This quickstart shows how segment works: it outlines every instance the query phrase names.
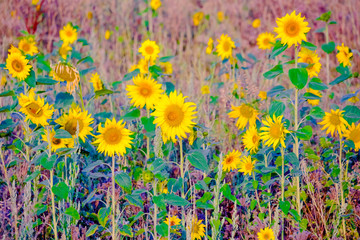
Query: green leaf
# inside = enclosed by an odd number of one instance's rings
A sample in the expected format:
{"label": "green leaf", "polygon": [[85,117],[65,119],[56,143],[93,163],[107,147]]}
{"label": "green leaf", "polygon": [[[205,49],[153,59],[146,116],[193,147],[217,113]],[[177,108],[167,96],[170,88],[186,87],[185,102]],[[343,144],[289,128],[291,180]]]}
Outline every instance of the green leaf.
{"label": "green leaf", "polygon": [[267,79],[272,79],[283,73],[283,66],[280,64],[277,65],[270,70],[264,73],[263,76]]}
{"label": "green leaf", "polygon": [[104,207],[100,209],[98,213],[98,220],[101,226],[105,228],[107,222],[109,218],[111,212],[111,208],[108,208]]}
{"label": "green leaf", "polygon": [[319,107],[317,106],[315,107],[313,107],[310,112],[310,115],[317,119],[322,119],[325,115],[324,111]]}
{"label": "green leaf", "polygon": [[255,179],[252,183],[255,190],[259,189],[258,188],[259,182],[256,180]]}
{"label": "green leaf", "polygon": [[41,158],[40,163],[40,165],[44,167],[45,169],[50,170],[52,169],[55,163],[56,159],[56,155],[52,155],[50,159],[45,155]]}
{"label": "green leaf", "polygon": [[114,93],[112,92],[114,91],[107,89],[101,89],[103,90],[95,91],[95,98],[97,98],[97,97],[106,95]]}
{"label": "green leaf", "polygon": [[[236,201],[236,197],[233,195],[232,195],[230,186],[228,184],[224,184],[222,188],[220,190],[226,198],[234,202]],[[211,194],[206,197],[210,197],[211,199],[212,195]],[[210,200],[209,198],[208,200]]]}
{"label": "green leaf", "polygon": [[37,79],[36,84],[39,85],[54,85],[58,83],[59,82],[51,78],[47,77],[40,77],[38,78]]}
{"label": "green leaf", "polygon": [[283,45],[280,40],[277,40],[272,51],[270,55],[270,59],[275,59],[276,55],[277,56],[286,50],[288,46],[286,45],[288,44]]}
{"label": "green leaf", "polygon": [[163,83],[165,86],[166,90],[166,94],[168,95],[175,90],[175,87],[173,83],[171,82],[165,82]]}
{"label": "green leaf", "polygon": [[36,88],[36,80],[35,73],[32,68],[29,75],[25,80],[25,81],[29,86],[34,88],[35,86]]}
{"label": "green leaf", "polygon": [[35,206],[36,213],[38,216],[47,211],[48,207],[47,205],[44,205],[40,203],[37,203]]}
{"label": "green leaf", "polygon": [[176,56],[164,56],[166,57],[162,57],[158,60],[161,62],[168,62]]}
{"label": "green leaf", "polygon": [[152,201],[153,199],[154,204],[156,204],[159,208],[164,209],[166,209],[166,206],[164,198],[164,194],[162,194],[158,196],[153,196]]}
{"label": "green leaf", "polygon": [[63,129],[58,129],[55,131],[55,135],[54,138],[61,139],[65,139],[72,138],[72,135],[67,131]]}
{"label": "green leaf", "polygon": [[280,201],[280,208],[284,213],[286,215],[288,214],[291,206],[289,201]]}
{"label": "green leaf", "polygon": [[307,99],[314,100],[318,100],[322,98],[320,97],[319,96],[309,92],[305,92],[307,93],[304,93],[304,98]]}
{"label": "green leaf", "polygon": [[126,121],[130,121],[135,119],[139,117],[140,117],[140,111],[139,109],[135,109],[135,110],[129,112],[122,117],[122,119],[124,119]]}
{"label": "green leaf", "polygon": [[302,89],[306,86],[308,78],[308,74],[306,69],[304,68],[293,68],[289,70],[289,76],[290,80],[297,89]]}
{"label": "green leaf", "polygon": [[284,158],[285,161],[289,163],[292,163],[290,164],[294,167],[292,168],[298,169],[299,167],[299,159],[297,158],[295,153],[291,152],[290,152],[286,154]]}
{"label": "green leaf", "polygon": [[70,206],[70,207],[66,209],[64,213],[65,213],[65,214],[70,216],[76,220],[80,220],[80,215],[76,209],[74,207]]}
{"label": "green leaf", "polygon": [[132,237],[133,237],[133,235],[131,227],[127,226],[129,225],[125,225],[120,229],[119,230],[120,234],[125,236]]}
{"label": "green leaf", "polygon": [[164,199],[164,203],[166,203],[170,205],[177,206],[186,206],[190,204],[190,202],[182,198],[181,197],[174,194],[166,194]]}
{"label": "green leaf", "polygon": [[34,179],[41,173],[39,170],[37,170],[34,172],[25,179],[25,183],[26,183],[33,180]]}
{"label": "green leaf", "polygon": [[91,225],[89,229],[88,229],[86,233],[86,237],[89,237],[93,235],[97,230],[99,226],[100,225],[95,224],[93,225]]}
{"label": "green leaf", "polygon": [[318,78],[313,78],[309,83],[309,88],[316,90],[325,90],[329,88],[325,85],[327,84],[322,83],[320,79]]}
{"label": "green leaf", "polygon": [[137,76],[140,72],[140,70],[138,69],[133,70],[132,72],[125,74],[123,79],[121,80],[124,81],[128,81],[132,79],[133,79],[133,77]]}
{"label": "green leaf", "polygon": [[127,192],[130,192],[132,187],[132,183],[130,177],[124,172],[120,172],[122,173],[118,173],[115,177],[115,182]]}
{"label": "green leaf", "polygon": [[83,38],[80,38],[76,41],[82,43],[83,46],[85,46],[89,45],[87,40]]}
{"label": "green leaf", "polygon": [[82,77],[83,76],[95,70],[97,68],[95,67],[89,67],[91,68],[84,69],[79,71],[79,73]]}
{"label": "green leaf", "polygon": [[329,12],[324,13],[319,17],[315,20],[325,21],[323,22],[328,22],[331,17],[331,11],[327,11]]}
{"label": "green leaf", "polygon": [[7,91],[0,93],[0,97],[15,96],[15,92],[12,90],[8,90],[10,91]]}
{"label": "green leaf", "polygon": [[344,113],[344,117],[346,121],[350,124],[354,123],[360,120],[360,110],[357,106],[349,105],[342,110],[346,111]]}
{"label": "green leaf", "polygon": [[301,218],[298,213],[295,209],[291,209],[290,212],[290,213],[294,218],[297,222],[300,222]]}
{"label": "green leaf", "polygon": [[272,89],[267,92],[267,96],[269,97],[273,97],[280,93],[281,92],[285,90],[285,88],[283,86],[279,85],[272,88]]}
{"label": "green leaf", "polygon": [[89,56],[87,56],[83,58],[78,61],[77,64],[91,62],[89,63],[93,63],[94,62],[92,58]]}
{"label": "green leaf", "polygon": [[252,209],[253,211],[256,206],[257,202],[254,198],[251,202],[250,207],[251,211]]}
{"label": "green leaf", "polygon": [[141,199],[140,195],[136,194],[131,194],[133,195],[126,195],[125,197],[131,205],[137,206],[141,208],[143,208],[143,201]]}
{"label": "green leaf", "polygon": [[312,51],[315,51],[317,48],[317,46],[309,42],[303,41],[302,40],[301,47],[302,47],[306,48]]}
{"label": "green leaf", "polygon": [[167,237],[168,235],[168,226],[167,224],[163,222],[164,223],[159,224],[161,225],[156,225],[156,229],[159,234],[163,237]]}
{"label": "green leaf", "polygon": [[272,101],[270,105],[269,111],[269,115],[272,117],[275,113],[276,116],[278,116],[282,115],[285,110],[285,104],[283,102],[277,101]]}
{"label": "green leaf", "polygon": [[307,141],[312,137],[312,127],[308,125],[298,130],[296,134],[299,139]]}
{"label": "green leaf", "polygon": [[68,196],[69,191],[69,187],[63,182],[61,182],[56,185],[52,187],[52,192],[60,199],[66,199]]}
{"label": "green leaf", "polygon": [[56,108],[64,108],[72,104],[74,100],[73,96],[69,93],[65,92],[61,92],[56,95],[55,104]]}
{"label": "green leaf", "polygon": [[325,43],[321,46],[322,50],[328,54],[329,54],[335,50],[335,43],[332,41],[328,43]]}
{"label": "green leaf", "polygon": [[206,172],[207,172],[210,170],[208,165],[207,160],[203,154],[202,151],[198,150],[195,150],[187,154],[187,157],[190,163],[195,167]]}
{"label": "green leaf", "polygon": [[352,74],[343,74],[341,75],[331,82],[328,84],[333,85],[335,85],[340,83],[350,78],[351,76],[352,78]]}
{"label": "green leaf", "polygon": [[153,122],[155,118],[153,117],[155,116],[152,116],[148,118],[147,117],[143,117],[142,116],[141,121],[146,131],[145,135],[148,137],[150,137],[154,135],[155,134],[155,130],[156,126]]}

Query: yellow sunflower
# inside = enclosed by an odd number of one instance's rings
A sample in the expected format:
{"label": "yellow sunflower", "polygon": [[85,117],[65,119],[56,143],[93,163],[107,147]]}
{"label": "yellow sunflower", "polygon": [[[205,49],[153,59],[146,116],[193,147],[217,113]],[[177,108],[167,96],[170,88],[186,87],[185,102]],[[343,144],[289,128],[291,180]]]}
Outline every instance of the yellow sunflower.
{"label": "yellow sunflower", "polygon": [[[306,91],[313,94],[321,98],[322,97],[322,93],[318,90],[315,90],[310,88]],[[318,99],[309,99],[307,100],[309,104],[313,106],[317,106],[319,104],[320,100]]]}
{"label": "yellow sunflower", "polygon": [[157,118],[154,121],[154,123],[161,128],[163,135],[163,139],[165,143],[170,138],[174,143],[176,140],[176,136],[180,139],[187,137],[186,133],[190,133],[195,123],[191,121],[197,117],[194,116],[196,107],[195,103],[191,102],[184,102],[185,98],[181,92],[178,96],[176,90],[173,93],[172,91],[169,96],[164,95],[159,102],[155,107],[155,111],[151,114]]}
{"label": "yellow sunflower", "polygon": [[304,21],[306,17],[301,17],[301,13],[300,12],[297,16],[294,10],[290,15],[288,14],[285,16],[276,20],[277,25],[278,26],[274,28],[274,31],[278,34],[275,38],[280,38],[282,44],[286,44],[290,47],[293,45],[297,46],[299,43],[300,45],[303,40],[306,41],[307,39],[305,33],[309,32],[310,31],[310,27],[306,27],[308,26],[308,22]]}
{"label": "yellow sunflower", "polygon": [[208,85],[205,85],[201,87],[201,91],[202,95],[210,94],[210,89]]}
{"label": "yellow sunflower", "polygon": [[150,5],[152,9],[156,11],[161,5],[161,1],[159,0],[151,0]]}
{"label": "yellow sunflower", "polygon": [[263,50],[270,49],[273,47],[276,40],[274,34],[267,32],[266,32],[259,34],[259,35],[256,40],[257,42],[258,47]]}
{"label": "yellow sunflower", "polygon": [[146,41],[142,43],[141,48],[140,46],[139,51],[145,59],[146,60],[154,61],[155,60],[158,58],[158,55],[160,52],[159,46],[157,45],[155,41],[146,40]]}
{"label": "yellow sunflower", "polygon": [[341,46],[337,46],[337,50],[339,51],[336,55],[337,58],[340,64],[342,63],[344,67],[347,66],[351,66],[350,58],[351,59],[354,53],[350,52],[350,51],[349,47],[343,45],[345,44],[343,42]]}
{"label": "yellow sunflower", "polygon": [[202,12],[198,12],[194,14],[193,17],[193,22],[194,26],[198,26],[202,21],[204,16],[204,13]]}
{"label": "yellow sunflower", "polygon": [[254,170],[255,168],[256,159],[252,161],[251,156],[244,156],[240,161],[239,165],[239,169],[238,171],[243,173],[245,175],[249,174],[248,175],[250,176]]}
{"label": "yellow sunflower", "polygon": [[355,151],[358,151],[360,148],[360,122],[359,124],[355,126],[355,125],[353,122],[351,126],[349,126],[349,129],[345,131],[344,136],[345,138],[346,136],[347,140],[352,140],[354,143],[355,147]]}
{"label": "yellow sunflower", "polygon": [[[141,74],[145,74],[149,73],[149,67],[155,64],[155,61],[153,60],[146,60],[143,58],[141,59],[140,59],[137,65],[133,66],[132,69],[132,70],[135,70],[137,68],[139,69]],[[133,69],[133,68],[134,67],[136,68]]]}
{"label": "yellow sunflower", "polygon": [[222,163],[223,171],[230,171],[236,169],[240,163],[240,158],[241,154],[239,151],[235,150],[233,150],[233,151],[226,155],[223,160]]}
{"label": "yellow sunflower", "polygon": [[63,27],[63,29],[59,31],[60,39],[66,44],[70,44],[74,43],[77,39],[77,29],[73,27],[69,22],[67,25]]}
{"label": "yellow sunflower", "polygon": [[[356,96],[354,96],[348,99],[348,101],[352,103],[358,103],[356,102],[360,101],[360,99]],[[351,93],[356,93],[354,91]]]}
{"label": "yellow sunflower", "polygon": [[266,100],[267,98],[267,92],[265,91],[260,91],[258,95],[261,99],[262,100]]}
{"label": "yellow sunflower", "polygon": [[346,126],[348,126],[349,125],[345,119],[343,118],[343,114],[341,114],[345,111],[340,111],[339,109],[335,110],[335,112],[332,108],[330,113],[326,112],[322,122],[320,122],[317,124],[324,125],[321,130],[323,130],[327,129],[326,134],[332,133],[331,134],[333,137],[335,132],[341,135],[346,131]]}
{"label": "yellow sunflower", "polygon": [[67,83],[67,91],[71,93],[74,93],[78,85],[80,80],[80,76],[78,70],[74,67],[73,67],[66,63],[59,62],[55,67],[54,70],[54,79],[60,81],[66,81]]}
{"label": "yellow sunflower", "polygon": [[127,85],[126,90],[128,91],[127,95],[131,98],[131,103],[136,107],[138,107],[143,108],[146,104],[146,108],[151,109],[153,109],[155,104],[158,102],[160,98],[163,91],[161,88],[162,85],[158,83],[150,76],[145,76],[140,74],[133,78],[134,85]]}
{"label": "yellow sunflower", "polygon": [[14,46],[12,44],[8,50],[8,54],[19,53],[17,54],[22,54],[22,52],[16,47]]}
{"label": "yellow sunflower", "polygon": [[48,124],[47,120],[51,118],[54,111],[53,107],[51,106],[47,103],[45,105],[44,99],[39,97],[35,97],[35,94],[34,89],[31,89],[28,94],[28,96],[21,94],[18,98],[20,107],[20,112],[25,113],[26,117],[25,121],[30,120],[35,124],[38,125],[47,126]]}
{"label": "yellow sunflower", "polygon": [[220,39],[217,40],[218,44],[216,47],[217,55],[223,60],[226,58],[230,58],[232,55],[232,49],[235,48],[235,44],[228,35],[226,35],[222,34],[220,38]]}
{"label": "yellow sunflower", "polygon": [[257,118],[258,120],[258,111],[250,105],[244,103],[238,107],[232,106],[232,111],[229,113],[228,114],[230,118],[238,118],[237,122],[236,124],[239,129],[244,129],[249,122],[249,126],[251,126],[255,125],[256,121]]}
{"label": "yellow sunflower", "polygon": [[68,53],[68,52],[72,50],[72,47],[68,44],[70,43],[63,43],[61,47],[59,49],[59,54],[62,58],[66,60]]}
{"label": "yellow sunflower", "polygon": [[257,233],[258,239],[259,240],[275,240],[275,238],[273,230],[271,228],[265,227],[267,228],[262,229]]}
{"label": "yellow sunflower", "polygon": [[191,232],[191,240],[201,240],[202,237],[205,236],[205,225],[201,222],[204,220],[197,220],[199,219],[195,216],[192,221],[192,222],[191,226],[188,226]]}
{"label": "yellow sunflower", "polygon": [[217,19],[219,22],[223,22],[225,18],[224,13],[223,11],[218,11],[217,14]]}
{"label": "yellow sunflower", "polygon": [[93,73],[89,82],[91,82],[93,85],[94,91],[99,91],[103,89],[103,84],[98,73],[94,73],[94,75]]}
{"label": "yellow sunflower", "polygon": [[96,136],[96,141],[95,139],[94,144],[98,144],[97,150],[101,153],[103,153],[108,156],[112,157],[116,154],[123,156],[126,152],[126,148],[131,148],[132,140],[133,138],[129,136],[133,133],[131,131],[125,128],[125,123],[121,120],[117,122],[114,117],[113,120],[107,119],[105,123],[105,127],[103,128],[100,123],[98,127],[98,131],[100,134]]}
{"label": "yellow sunflower", "polygon": [[[180,224],[181,220],[175,215],[176,216],[171,216],[170,219],[170,227],[175,226]],[[169,218],[167,217],[165,221],[166,224],[169,225]]]}
{"label": "yellow sunflower", "polygon": [[261,131],[260,136],[261,140],[264,142],[266,146],[273,146],[274,151],[278,145],[279,144],[281,144],[285,149],[285,142],[284,142],[286,134],[290,132],[286,128],[282,122],[282,120],[283,116],[276,117],[274,114],[272,119],[269,115],[265,118],[267,119],[262,121],[265,126],[260,128]]}
{"label": "yellow sunflower", "polygon": [[92,124],[94,120],[88,112],[86,111],[83,112],[79,107],[74,107],[70,108],[69,113],[63,115],[58,119],[54,121],[60,125],[62,129],[64,129],[70,133],[74,138],[78,136],[84,142],[86,137],[87,139],[87,135],[90,135],[93,128],[89,126]]}
{"label": "yellow sunflower", "polygon": [[37,53],[38,53],[38,49],[36,45],[36,42],[31,38],[24,38],[20,40],[18,48],[24,52],[24,54],[28,54],[32,56],[33,55]]}
{"label": "yellow sunflower", "polygon": [[[64,148],[73,148],[74,144],[74,140],[72,139],[60,139],[53,137],[55,136],[55,132],[56,131],[52,130],[49,135],[51,143],[51,150],[52,152],[56,152],[57,149]],[[47,137],[48,132],[45,128],[42,138],[44,142],[48,142],[48,135]]]}
{"label": "yellow sunflower", "polygon": [[252,23],[252,27],[255,28],[259,28],[261,24],[261,20],[259,19],[255,19]]}
{"label": "yellow sunflower", "polygon": [[207,42],[206,54],[211,54],[213,50],[213,44],[214,42],[212,38],[210,36],[208,43]]}
{"label": "yellow sunflower", "polygon": [[257,130],[255,125],[251,126],[250,126],[248,130],[245,133],[242,139],[246,149],[252,153],[252,154],[256,152],[257,152],[259,145],[260,141],[260,137]]}
{"label": "yellow sunflower", "polygon": [[6,65],[5,69],[8,69],[10,74],[12,75],[12,77],[16,78],[21,81],[26,79],[30,74],[30,70],[32,66],[28,64],[29,60],[28,60],[20,53],[11,53],[13,54],[9,54],[6,60]]}
{"label": "yellow sunflower", "polygon": [[160,62],[160,66],[161,66],[164,73],[164,74],[168,74],[169,75],[173,73],[173,68],[171,63],[169,62]]}
{"label": "yellow sunflower", "polygon": [[298,62],[310,64],[306,67],[308,74],[309,78],[316,77],[317,77],[319,72],[320,72],[321,67],[321,63],[319,61],[320,59],[316,53],[316,51],[312,51],[308,49],[302,47],[299,53],[299,58]]}

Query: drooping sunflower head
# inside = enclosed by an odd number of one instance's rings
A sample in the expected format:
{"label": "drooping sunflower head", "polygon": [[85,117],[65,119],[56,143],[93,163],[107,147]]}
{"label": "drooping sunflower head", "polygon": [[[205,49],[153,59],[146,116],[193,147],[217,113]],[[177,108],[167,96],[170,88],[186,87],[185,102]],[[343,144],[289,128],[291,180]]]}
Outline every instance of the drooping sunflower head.
{"label": "drooping sunflower head", "polygon": [[239,129],[244,129],[249,122],[250,127],[251,126],[255,125],[256,121],[257,118],[258,120],[258,111],[250,105],[244,103],[238,107],[232,106],[232,111],[228,114],[230,118],[238,118],[237,122],[236,124]]}
{"label": "drooping sunflower head", "polygon": [[217,55],[223,60],[226,58],[230,58],[232,55],[232,49],[235,48],[235,44],[228,35],[226,35],[222,34],[220,38],[220,39],[217,40],[218,44],[216,47]]}
{"label": "drooping sunflower head", "polygon": [[66,81],[67,83],[67,91],[71,93],[74,93],[78,85],[80,80],[80,76],[78,70],[74,67],[71,66],[66,63],[59,62],[55,67],[54,70],[54,78],[59,81]]}
{"label": "drooping sunflower head", "polygon": [[69,139],[55,138],[55,132],[53,129],[49,134],[49,140],[48,137],[48,132],[45,128],[44,133],[42,136],[42,140],[45,142],[49,142],[47,141],[50,140],[51,146],[51,151],[54,152],[61,148],[73,148],[74,144],[74,140],[73,139]]}
{"label": "drooping sunflower head", "polygon": [[185,102],[185,97],[181,94],[183,93],[177,94],[176,89],[173,93],[172,91],[169,96],[163,95],[159,103],[155,107],[155,111],[151,114],[157,118],[153,121],[157,126],[161,128],[164,142],[170,139],[174,142],[176,141],[176,138],[182,139],[187,137],[187,133],[191,132],[192,128],[195,124],[192,120],[196,118],[196,116],[194,116],[196,107],[195,103],[191,102]]}
{"label": "drooping sunflower head", "polygon": [[298,62],[310,64],[306,67],[308,74],[309,78],[316,77],[317,77],[319,73],[321,68],[321,64],[319,61],[320,59],[316,53],[316,51],[312,51],[308,49],[302,47],[299,53],[299,57]]}
{"label": "drooping sunflower head", "polygon": [[345,44],[343,42],[341,46],[337,46],[338,54],[337,52],[336,56],[340,64],[342,63],[344,67],[349,66],[351,66],[351,62],[350,61],[353,56],[353,54],[350,50],[349,47],[343,45]]}
{"label": "drooping sunflower head", "polygon": [[278,34],[275,38],[280,38],[282,44],[286,44],[290,47],[293,45],[297,46],[299,44],[304,40],[305,42],[307,39],[305,34],[310,31],[310,27],[306,27],[308,26],[308,22],[304,21],[306,17],[301,17],[301,13],[300,12],[297,16],[294,10],[290,15],[288,14],[285,16],[276,20],[277,25],[278,26],[274,28],[274,31]]}
{"label": "drooping sunflower head", "polygon": [[265,143],[266,146],[273,146],[274,151],[279,144],[281,144],[285,149],[285,140],[286,134],[290,132],[285,128],[284,123],[282,123],[282,120],[283,116],[276,117],[274,114],[273,117],[268,116],[265,118],[267,119],[262,121],[265,126],[260,128],[261,131],[260,136],[261,140]]}
{"label": "drooping sunflower head", "polygon": [[238,171],[243,173],[245,175],[249,174],[248,175],[250,176],[254,170],[255,168],[255,166],[256,160],[253,160],[252,161],[251,156],[243,156],[241,160],[240,161],[239,165],[239,169]]}
{"label": "drooping sunflower head", "polygon": [[360,123],[356,125],[354,124],[356,123],[352,123],[352,125],[345,131],[344,136],[345,137],[349,140],[353,141],[353,142],[355,146],[355,151],[358,151],[360,148]]}
{"label": "drooping sunflower head", "polygon": [[10,74],[12,75],[12,77],[16,78],[21,81],[25,80],[30,74],[30,69],[33,67],[27,63],[30,62],[21,53],[17,53],[15,52],[13,53],[8,55],[7,59],[6,60],[6,65],[5,69],[8,69]]}
{"label": "drooping sunflower head", "polygon": [[175,216],[171,216],[170,219],[171,220],[169,220],[168,216],[165,221],[165,224],[172,226],[170,227],[174,226],[179,225],[181,221],[175,214]]}
{"label": "drooping sunflower head", "polygon": [[151,0],[150,5],[152,9],[156,11],[161,5],[161,0]]}
{"label": "drooping sunflower head", "polygon": [[266,227],[266,228],[260,230],[257,234],[259,240],[275,240],[275,236],[273,230],[270,228]]}
{"label": "drooping sunflower head", "polygon": [[93,85],[94,91],[99,91],[103,89],[103,82],[102,82],[98,73],[94,73],[93,75],[92,73],[91,79],[88,81],[91,82]]}
{"label": "drooping sunflower head", "polygon": [[240,158],[241,154],[238,150],[233,150],[233,151],[226,155],[223,160],[222,163],[223,171],[229,171],[237,169],[238,166],[240,162]]}
{"label": "drooping sunflower head", "polygon": [[77,39],[77,29],[73,27],[69,22],[68,24],[64,26],[62,30],[59,31],[60,39],[66,44],[70,44],[74,43]]}
{"label": "drooping sunflower head", "polygon": [[[322,93],[318,90],[315,90],[310,88],[306,91],[313,94],[321,98],[322,97]],[[320,100],[318,99],[309,99],[307,100],[309,104],[313,106],[317,106],[319,104]]]}
{"label": "drooping sunflower head", "polygon": [[264,50],[268,49],[271,49],[273,47],[276,40],[274,34],[267,32],[265,32],[258,35],[256,42],[257,40],[257,44],[259,48],[260,49]]}
{"label": "drooping sunflower head", "polygon": [[160,49],[158,45],[157,45],[155,41],[145,40],[147,41],[144,41],[139,49],[139,51],[145,59],[146,60],[154,61],[155,60],[158,58],[158,54],[160,53]]}
{"label": "drooping sunflower head", "polygon": [[250,127],[249,128],[245,133],[242,139],[246,149],[252,154],[256,152],[257,152],[260,142],[260,137],[258,133],[258,131],[255,125],[254,125]]}
{"label": "drooping sunflower head", "polygon": [[212,38],[210,37],[208,41],[206,50],[206,54],[211,54],[213,50],[214,44],[214,42]]}
{"label": "drooping sunflower head", "polygon": [[30,120],[35,124],[38,125],[47,126],[48,122],[47,121],[51,118],[54,111],[54,109],[47,102],[45,105],[44,99],[39,97],[35,97],[35,93],[33,89],[31,89],[28,94],[28,96],[21,94],[18,98],[20,107],[20,112],[25,113],[26,117],[25,121]]}
{"label": "drooping sunflower head", "polygon": [[36,42],[31,38],[24,38],[20,40],[18,48],[24,52],[24,54],[28,54],[32,56],[33,55],[37,53],[38,53],[38,49],[36,45]]}
{"label": "drooping sunflower head", "polygon": [[202,12],[196,12],[193,16],[193,22],[194,26],[198,26],[202,21],[204,16],[204,13]]}
{"label": "drooping sunflower head", "polygon": [[132,140],[133,138],[129,136],[133,133],[131,131],[125,128],[125,123],[121,120],[116,122],[115,118],[111,119],[113,120],[107,119],[105,123],[105,127],[101,127],[101,123],[98,127],[98,131],[99,135],[97,135],[94,144],[98,144],[97,148],[98,152],[103,153],[106,155],[111,157],[115,155],[115,154],[123,156],[126,152],[126,148],[131,148]]}
{"label": "drooping sunflower head", "polygon": [[144,108],[145,104],[148,109],[153,109],[155,104],[159,101],[160,98],[163,91],[161,88],[162,85],[158,83],[150,76],[146,76],[139,74],[137,76],[133,78],[134,85],[127,85],[126,90],[128,91],[127,95],[131,98],[131,103],[136,107]]}
{"label": "drooping sunflower head", "polygon": [[340,135],[340,136],[345,132],[346,128],[349,124],[347,122],[343,117],[343,114],[341,114],[345,111],[340,111],[340,109],[335,110],[335,112],[332,108],[330,113],[326,112],[322,122],[319,122],[320,125],[323,125],[322,130],[328,129],[326,130],[326,134],[332,133],[331,134],[333,137],[335,132],[336,133]]}
{"label": "drooping sunflower head", "polygon": [[192,221],[191,226],[188,226],[191,232],[191,240],[201,240],[204,235],[205,237],[205,224],[201,223],[204,221],[202,220],[198,220],[197,216],[194,216]]}

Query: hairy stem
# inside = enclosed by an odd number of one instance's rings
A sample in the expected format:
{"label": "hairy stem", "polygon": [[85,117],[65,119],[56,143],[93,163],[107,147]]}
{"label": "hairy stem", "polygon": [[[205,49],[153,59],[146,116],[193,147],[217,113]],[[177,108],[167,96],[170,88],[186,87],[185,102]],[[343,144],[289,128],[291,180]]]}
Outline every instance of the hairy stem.
{"label": "hairy stem", "polygon": [[[341,134],[339,137],[340,144],[339,155],[339,167],[340,171],[339,180],[340,189],[341,199],[341,207],[342,209],[345,205],[345,201],[343,189],[343,174],[342,157],[342,150],[343,146],[341,138]],[[346,219],[342,218],[343,235],[344,239],[346,240],[346,231],[345,220]]]}
{"label": "hairy stem", "polygon": [[115,156],[112,156],[112,169],[111,167],[112,175],[112,239],[114,240],[118,239],[116,237],[116,227],[115,216],[116,212],[115,208],[116,204],[115,197]]}
{"label": "hairy stem", "polygon": [[[180,152],[180,171],[181,177],[183,181],[184,182],[185,182],[184,177],[184,162],[183,151],[183,147],[182,140],[179,140]],[[183,205],[182,208],[182,224],[185,228],[185,209]],[[184,200],[185,198],[185,196],[184,183],[181,189],[181,196]]]}
{"label": "hairy stem", "polygon": [[[299,216],[301,216],[301,210],[300,191],[301,193],[300,184],[300,180],[299,176],[296,176],[295,178],[296,190],[296,206]],[[299,91],[296,87],[295,92],[295,97],[294,116],[294,131],[297,131],[299,126],[298,121],[298,91]],[[295,134],[294,141],[295,139],[294,148],[294,152],[297,158],[300,162],[299,155],[299,140]],[[299,67],[298,66],[298,50],[296,46],[295,48],[295,68]]]}
{"label": "hairy stem", "polygon": [[[282,165],[282,169],[281,186],[281,198],[284,203],[284,197],[285,181],[285,168],[284,164],[285,166],[284,157],[284,149],[285,148],[281,147],[281,153]],[[284,215],[282,212],[282,240],[284,240]]]}

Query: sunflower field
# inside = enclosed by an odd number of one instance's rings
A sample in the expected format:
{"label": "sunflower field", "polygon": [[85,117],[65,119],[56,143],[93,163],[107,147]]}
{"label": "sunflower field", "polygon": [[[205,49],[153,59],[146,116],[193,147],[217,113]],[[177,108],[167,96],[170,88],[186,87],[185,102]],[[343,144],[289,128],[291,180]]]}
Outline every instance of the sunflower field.
{"label": "sunflower field", "polygon": [[360,239],[360,13],[360,0],[294,0],[290,1],[204,0],[10,0],[0,2],[3,18],[1,22],[0,103],[0,239],[42,239],[69,240],[100,239],[191,240],[254,239],[262,240],[289,239]]}

